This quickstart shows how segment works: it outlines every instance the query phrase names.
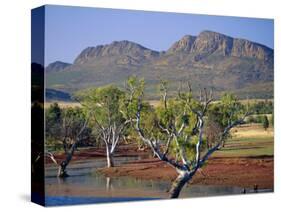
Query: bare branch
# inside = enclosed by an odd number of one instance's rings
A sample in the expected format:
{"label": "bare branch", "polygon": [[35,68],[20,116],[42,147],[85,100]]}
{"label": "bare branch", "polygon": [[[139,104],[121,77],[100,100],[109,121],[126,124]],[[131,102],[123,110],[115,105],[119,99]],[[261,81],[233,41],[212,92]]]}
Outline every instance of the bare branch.
{"label": "bare branch", "polygon": [[50,158],[57,166],[58,164],[58,163],[55,158],[53,154],[49,152],[45,152],[45,156]]}
{"label": "bare branch", "polygon": [[[50,158],[57,166],[58,164],[58,163],[55,158],[53,154],[49,152],[45,152],[44,155],[44,156]],[[37,157],[34,162],[35,163],[42,157],[42,153],[39,153]]]}
{"label": "bare branch", "polygon": [[168,135],[169,135],[173,134],[169,131],[171,130],[169,130],[163,126],[162,126],[160,122],[157,122],[158,127],[164,132]]}
{"label": "bare branch", "polygon": [[165,146],[165,150],[163,154],[163,156],[166,156],[167,155],[169,151],[170,145],[172,138],[172,136],[169,136],[167,142]]}
{"label": "bare branch", "polygon": [[183,123],[177,133],[178,136],[182,134],[183,130],[186,128],[186,124],[184,123]]}

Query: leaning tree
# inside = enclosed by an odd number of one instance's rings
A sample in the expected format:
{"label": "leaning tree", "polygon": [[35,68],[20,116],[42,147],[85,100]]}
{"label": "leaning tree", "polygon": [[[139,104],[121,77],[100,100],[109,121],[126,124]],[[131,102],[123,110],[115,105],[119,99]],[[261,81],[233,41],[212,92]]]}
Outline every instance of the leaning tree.
{"label": "leaning tree", "polygon": [[75,151],[77,147],[81,142],[90,138],[91,132],[90,128],[88,126],[88,119],[82,109],[78,107],[61,109],[56,102],[49,107],[46,112],[46,136],[47,140],[53,140],[56,146],[59,141],[61,143],[64,151],[65,158],[59,164],[54,155],[49,151],[45,151],[45,156],[51,159],[58,167],[58,171],[57,176],[62,178],[69,176],[66,171],[67,167],[71,161]]}
{"label": "leaning tree", "polygon": [[[156,157],[165,162],[176,170],[178,175],[172,184],[170,191],[170,197],[174,199],[178,197],[183,187],[188,184],[197,171],[201,168],[212,154],[221,148],[231,129],[236,126],[243,123],[245,118],[249,112],[241,112],[238,101],[234,98],[224,98],[218,103],[213,103],[213,94],[205,89],[201,90],[195,99],[194,93],[190,85],[184,86],[180,85],[176,99],[168,99],[167,90],[168,92],[167,82],[161,81],[161,105],[155,108],[154,112],[149,115],[153,123],[148,126],[143,122],[147,119],[146,115],[142,111],[145,104],[144,97],[144,82],[133,77],[128,80],[127,98],[129,102],[129,110],[130,120],[135,122],[135,129],[142,141],[150,147]],[[218,104],[220,114],[227,123],[222,130],[218,131],[219,134],[215,136],[215,140],[212,145],[205,145],[207,137],[205,134],[205,123],[208,119],[208,113],[212,104]]]}
{"label": "leaning tree", "polygon": [[101,140],[104,144],[106,149],[107,159],[107,167],[114,167],[114,153],[118,144],[122,138],[125,130],[129,123],[129,121],[125,119],[121,110],[121,103],[124,97],[124,93],[118,88],[114,86],[110,85],[105,87],[93,88],[78,92],[76,95],[76,99],[80,102],[84,110],[91,114],[89,117],[89,123],[91,127],[96,138]]}

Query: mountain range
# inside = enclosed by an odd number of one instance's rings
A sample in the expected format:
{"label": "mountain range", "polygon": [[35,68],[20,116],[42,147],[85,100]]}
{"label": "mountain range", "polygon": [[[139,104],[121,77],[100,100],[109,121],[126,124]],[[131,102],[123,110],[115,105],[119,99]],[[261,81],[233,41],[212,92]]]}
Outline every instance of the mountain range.
{"label": "mountain range", "polygon": [[231,37],[217,32],[209,31],[204,31],[196,36],[186,35],[179,40],[172,44],[170,48],[165,51],[155,51],[133,42],[129,41],[115,41],[109,44],[86,48],[78,55],[72,64],[66,63],[59,61],[49,64],[46,68],[46,76],[47,88],[68,92],[72,92],[92,86],[100,86],[113,83],[122,86],[127,77],[134,75],[145,78],[149,98],[154,98],[156,93],[156,85],[161,79],[169,81],[170,89],[171,93],[175,93],[180,81],[187,80],[191,82],[194,87],[202,87],[213,88],[217,94],[227,91],[231,91],[242,97],[263,98],[273,98],[274,64],[274,50],[263,45],[248,40]]}

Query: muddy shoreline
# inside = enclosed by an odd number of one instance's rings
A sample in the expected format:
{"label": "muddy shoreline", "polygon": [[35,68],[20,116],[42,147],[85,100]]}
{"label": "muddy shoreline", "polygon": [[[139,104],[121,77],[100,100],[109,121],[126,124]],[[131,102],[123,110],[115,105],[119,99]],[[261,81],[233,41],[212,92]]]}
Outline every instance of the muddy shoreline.
{"label": "muddy shoreline", "polygon": [[[274,185],[273,174],[273,157],[268,156],[266,157],[252,157],[230,158],[210,158],[207,165],[197,172],[190,184],[199,185],[213,185],[234,186],[251,189],[257,184],[259,189],[273,189]],[[130,176],[138,179],[155,180],[162,180],[173,181],[177,175],[176,171],[172,167],[157,159],[145,159],[134,162],[127,163],[118,167],[98,169],[98,171],[108,177]]]}
{"label": "muddy shoreline", "polygon": [[[106,153],[105,148],[89,147],[87,148],[78,148],[75,152],[72,158],[71,162],[93,159],[98,158],[106,158]],[[138,157],[145,158],[150,157],[150,153],[149,149],[141,150],[140,151],[136,145],[120,145],[116,150],[114,154],[114,157]],[[58,163],[62,162],[65,158],[65,154],[61,151],[61,152],[54,153],[54,156]],[[47,157],[45,160],[46,164],[50,164],[54,162],[51,159]]]}
{"label": "muddy shoreline", "polygon": [[[274,160],[273,156],[262,156],[254,157],[211,157],[205,166],[196,173],[190,184],[199,185],[214,185],[233,186],[252,189],[257,184],[259,189],[274,189]],[[177,175],[176,171],[171,167],[165,163],[153,157],[148,149],[140,151],[136,145],[120,145],[115,154],[115,157],[139,157],[139,159],[134,161],[128,162],[116,167],[108,168],[101,168],[97,171],[108,177],[119,177],[123,176],[132,177],[137,179],[150,180],[156,180],[173,181]],[[72,163],[78,162],[84,160],[93,160],[96,158],[106,157],[105,151],[102,149],[93,147],[76,151],[71,162]],[[54,155],[59,163],[65,156],[62,152]],[[48,159],[46,159],[47,164],[53,163]]]}

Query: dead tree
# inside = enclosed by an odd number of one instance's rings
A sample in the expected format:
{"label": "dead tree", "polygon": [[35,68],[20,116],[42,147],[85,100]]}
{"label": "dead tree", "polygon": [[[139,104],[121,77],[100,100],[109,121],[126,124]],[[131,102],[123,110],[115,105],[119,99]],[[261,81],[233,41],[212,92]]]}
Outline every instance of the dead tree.
{"label": "dead tree", "polygon": [[[180,117],[181,124],[177,123],[179,119],[172,117],[170,121],[164,126],[160,121],[157,125],[160,132],[166,135],[160,138],[158,135],[153,135],[145,133],[144,127],[142,123],[143,91],[134,97],[137,99],[137,109],[135,115],[136,119],[135,128],[143,142],[147,144],[155,155],[161,160],[165,162],[177,171],[178,175],[172,184],[170,191],[170,198],[178,198],[183,187],[188,184],[197,171],[201,168],[211,155],[220,148],[229,132],[234,127],[243,123],[245,118],[248,114],[248,111],[238,119],[234,120],[229,120],[229,124],[223,129],[214,145],[206,151],[204,152],[202,147],[203,143],[203,139],[206,139],[204,135],[204,125],[207,118],[206,113],[213,100],[213,94],[205,89],[201,92],[198,99],[193,98],[191,86],[188,83],[188,93],[182,93],[182,86],[180,86],[178,93],[178,99],[184,106],[180,114],[174,114]],[[169,110],[169,104],[167,100],[167,89],[166,85],[162,83],[162,99],[164,107],[164,110]],[[194,154],[189,154],[186,150],[192,139],[196,141],[194,149]],[[171,154],[171,144],[176,145],[178,152],[178,157],[175,158],[173,154]],[[192,127],[188,121],[188,113],[195,118],[195,122]],[[187,128],[191,128],[193,130],[187,130]]]}
{"label": "dead tree", "polygon": [[[64,160],[59,164],[59,167],[57,176],[60,177],[65,177],[69,176],[66,171],[66,169],[72,159],[73,156],[78,144],[79,144],[82,139],[83,141],[83,134],[87,127],[88,121],[88,119],[86,119],[83,124],[82,126],[77,133],[72,132],[75,131],[74,129],[70,130],[71,132],[69,136],[69,129],[65,132],[65,136],[63,140],[63,144],[64,150],[66,156]],[[71,141],[68,144],[67,140]]]}

